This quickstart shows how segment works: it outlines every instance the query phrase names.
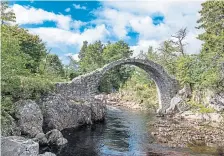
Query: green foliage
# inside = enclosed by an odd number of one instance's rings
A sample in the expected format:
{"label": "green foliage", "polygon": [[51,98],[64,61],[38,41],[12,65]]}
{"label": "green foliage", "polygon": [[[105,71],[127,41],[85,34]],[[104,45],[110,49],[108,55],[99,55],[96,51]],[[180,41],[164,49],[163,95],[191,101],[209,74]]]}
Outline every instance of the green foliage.
{"label": "green foliage", "polygon": [[6,2],[1,2],[2,5],[0,10],[4,12],[1,18],[2,22],[1,29],[1,74],[1,108],[3,113],[1,117],[2,121],[5,120],[7,125],[8,116],[14,113],[14,102],[21,99],[31,99],[36,100],[42,95],[54,89],[54,83],[63,80],[64,72],[63,66],[59,59],[57,55],[47,55],[46,50],[45,44],[40,40],[39,36],[30,34],[26,29],[21,28],[16,25],[13,26],[8,24],[7,22],[11,22],[14,20],[14,16],[13,12],[5,12],[8,7]]}
{"label": "green foliage", "polygon": [[44,74],[48,74],[53,76],[57,76],[55,77],[59,76],[63,77],[65,73],[64,72],[63,66],[58,56],[54,54],[50,54],[46,56],[46,59],[43,59],[41,63],[40,64],[40,72]]}
{"label": "green foliage", "polygon": [[[82,56],[79,62],[81,72],[84,73],[90,72],[98,68],[102,67],[103,63],[103,59],[102,55],[103,51],[103,45],[100,40],[95,42],[96,43],[90,44],[86,47],[82,47],[82,50],[85,49],[82,53]],[[82,46],[86,46],[85,44]]]}
{"label": "green foliage", "polygon": [[212,113],[216,111],[212,108],[205,107],[205,105],[198,103],[197,103],[192,100],[191,99],[188,103],[191,107],[193,111],[201,113]]}
{"label": "green foliage", "polygon": [[220,87],[220,83],[224,89],[223,82],[220,81],[224,81],[220,71],[221,71],[221,65],[224,61],[224,51],[223,47],[224,35],[223,27],[224,21],[224,11],[223,13],[224,7],[224,1],[207,1],[203,3],[202,4],[202,9],[199,13],[201,14],[201,18],[198,20],[198,24],[199,24],[198,28],[201,29],[206,30],[201,34],[197,37],[201,40],[204,41],[200,55],[202,63],[203,68],[205,69],[203,73],[202,74],[202,79],[204,79],[203,83],[202,81],[203,86],[215,88],[219,86]]}
{"label": "green foliage", "polygon": [[119,92],[123,92],[121,93],[125,95],[121,98],[123,99],[121,100],[130,101],[141,104],[149,108],[156,109],[156,108],[158,105],[158,100],[156,86],[154,82],[150,79],[148,74],[144,71],[143,70],[136,67],[134,71],[131,73],[133,73],[131,76],[119,90]]}
{"label": "green foliage", "polygon": [[12,9],[10,9],[7,1],[1,1],[0,10],[1,8],[1,24],[8,24],[10,22],[15,22],[16,18],[14,12],[13,13]]}

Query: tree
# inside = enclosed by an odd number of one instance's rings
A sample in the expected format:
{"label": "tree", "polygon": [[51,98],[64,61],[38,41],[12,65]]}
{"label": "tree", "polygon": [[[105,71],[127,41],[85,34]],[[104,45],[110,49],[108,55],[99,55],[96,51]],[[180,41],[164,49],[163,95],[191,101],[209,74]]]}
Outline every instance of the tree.
{"label": "tree", "polygon": [[78,56],[79,59],[83,59],[85,56],[86,50],[88,46],[88,42],[87,41],[83,41],[83,44]]}
{"label": "tree", "polygon": [[113,44],[108,44],[105,48],[103,52],[103,57],[105,61],[105,63],[107,63],[123,58],[130,58],[128,57],[132,56],[133,52],[130,48],[128,44],[123,41],[119,41]]}
{"label": "tree", "polygon": [[185,55],[184,48],[185,47],[187,43],[184,43],[184,39],[186,38],[187,32],[187,28],[182,28],[174,35],[172,35],[170,36],[174,38],[178,41],[172,40],[172,44],[173,42],[175,46],[176,44],[176,52],[181,53],[182,57],[183,56]]}
{"label": "tree", "polygon": [[167,69],[170,74],[175,75],[176,73],[176,69],[175,64],[177,57],[176,53],[174,52],[176,52],[176,48],[173,46],[173,42],[169,40],[167,41],[162,42],[157,50],[159,51],[159,56],[157,64],[158,63],[162,65]]}
{"label": "tree", "polygon": [[204,80],[202,84],[206,86],[215,87],[215,88],[220,87],[220,86],[224,88],[222,79],[221,74],[221,65],[224,61],[224,46],[223,42],[224,38],[224,1],[207,1],[203,3],[202,4],[202,10],[200,11],[199,12],[201,16],[199,20],[197,21],[199,25],[197,28],[199,29],[203,29],[205,32],[201,34],[197,37],[204,42],[202,46],[202,50],[200,54],[203,71],[202,75],[201,76]]}
{"label": "tree", "polygon": [[10,22],[15,22],[16,20],[15,14],[9,7],[8,1],[1,1],[1,7],[0,5],[1,13],[1,24],[8,24]]}
{"label": "tree", "polygon": [[45,45],[39,36],[30,34],[26,29],[18,27],[19,26],[9,26],[7,27],[10,31],[10,32],[15,39],[16,37],[19,41],[20,47],[22,52],[25,54],[28,61],[26,64],[26,68],[30,70],[31,72],[36,73],[39,71],[40,62],[41,62],[43,58],[47,55],[47,51]]}
{"label": "tree", "polygon": [[47,74],[52,74],[54,76],[59,76],[63,77],[64,75],[64,71],[63,66],[58,56],[54,54],[49,54],[46,60],[46,69],[45,69]]}
{"label": "tree", "polygon": [[104,48],[102,43],[100,42],[102,41],[96,41],[95,43],[91,44],[88,45],[85,50],[85,55],[83,55],[84,57],[80,59],[79,64],[81,73],[84,73],[92,71],[98,68],[102,67],[103,63],[102,52],[103,54],[103,48]]}

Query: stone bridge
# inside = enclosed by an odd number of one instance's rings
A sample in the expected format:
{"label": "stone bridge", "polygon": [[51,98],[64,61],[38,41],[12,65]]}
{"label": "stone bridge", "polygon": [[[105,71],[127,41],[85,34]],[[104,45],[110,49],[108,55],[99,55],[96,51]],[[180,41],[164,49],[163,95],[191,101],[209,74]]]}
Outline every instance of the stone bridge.
{"label": "stone bridge", "polygon": [[56,84],[56,92],[63,95],[64,96],[69,99],[78,100],[82,99],[84,100],[89,98],[99,93],[98,88],[100,84],[101,79],[107,71],[111,70],[112,69],[117,66],[126,65],[124,64],[134,65],[146,71],[149,75],[154,81],[157,87],[157,89],[159,100],[159,107],[158,111],[164,113],[166,109],[170,106],[171,99],[175,96],[179,89],[178,82],[167,73],[162,66],[154,62],[153,61],[140,59],[131,58],[129,59],[123,59],[112,62],[108,64],[103,67],[96,70],[90,73],[76,77],[71,82],[65,83],[60,83]]}

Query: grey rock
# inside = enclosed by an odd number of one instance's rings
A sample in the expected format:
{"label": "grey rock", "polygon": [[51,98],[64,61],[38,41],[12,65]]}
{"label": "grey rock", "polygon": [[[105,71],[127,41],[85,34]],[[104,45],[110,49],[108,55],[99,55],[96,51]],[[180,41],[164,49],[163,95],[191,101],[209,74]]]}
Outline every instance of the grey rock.
{"label": "grey rock", "polygon": [[47,145],[48,143],[48,141],[44,133],[40,133],[36,135],[34,139],[34,141],[36,141],[41,145]]}
{"label": "grey rock", "polygon": [[105,116],[105,108],[106,110],[105,104],[101,101],[93,99],[89,100],[90,101],[74,100],[68,99],[59,94],[56,94],[43,98],[41,102],[40,102],[42,106],[41,106],[44,117],[44,127],[45,127],[47,131],[53,129],[64,130],[62,129],[69,128],[74,128],[80,125],[87,124],[91,124],[95,121],[99,120],[103,120]]}
{"label": "grey rock", "polygon": [[56,154],[50,152],[45,152],[44,154],[40,154],[37,156],[56,156]]}
{"label": "grey rock", "polygon": [[18,118],[18,124],[21,130],[21,133],[27,135],[31,137],[35,137],[37,134],[42,132],[43,116],[41,110],[37,104],[34,101],[30,100],[21,100],[15,103],[16,109],[16,118]]}
{"label": "grey rock", "polygon": [[55,129],[53,130],[52,130],[46,133],[46,135],[45,135],[48,141],[48,144],[51,145],[55,145],[59,146],[63,145],[67,143],[67,139],[63,138],[63,136],[61,132],[59,130]]}
{"label": "grey rock", "polygon": [[177,95],[171,99],[171,103],[170,106],[166,111],[167,114],[177,113],[186,111],[190,109],[190,107],[182,97],[178,95]]}
{"label": "grey rock", "polygon": [[218,111],[224,111],[224,92],[219,93],[214,95],[213,96],[209,101],[209,107],[213,108]]}
{"label": "grey rock", "polygon": [[178,91],[178,95],[179,95],[184,99],[191,97],[192,93],[192,91],[190,85],[191,84],[185,84],[183,88],[184,89],[182,89]]}
{"label": "grey rock", "polygon": [[59,138],[58,140],[57,138],[56,145],[61,146],[68,143],[67,139],[63,138]]}
{"label": "grey rock", "polygon": [[67,99],[76,100],[84,100],[92,98],[94,96],[99,93],[98,91],[98,87],[102,78],[103,78],[104,74],[115,67],[126,64],[138,66],[139,67],[146,71],[155,82],[158,90],[159,98],[159,108],[157,112],[160,113],[164,113],[167,108],[169,108],[171,99],[176,95],[178,90],[179,90],[179,86],[178,82],[165,71],[162,66],[149,60],[144,59],[140,59],[130,58],[128,59],[123,59],[112,62],[99,69],[87,74],[79,76],[75,78],[70,82],[64,83],[57,83],[56,86],[56,93],[61,95]]}
{"label": "grey rock", "polygon": [[37,156],[39,152],[39,147],[38,143],[33,141],[34,140],[24,138],[19,136],[10,136],[8,137],[2,137],[1,140],[1,155],[4,156]]}

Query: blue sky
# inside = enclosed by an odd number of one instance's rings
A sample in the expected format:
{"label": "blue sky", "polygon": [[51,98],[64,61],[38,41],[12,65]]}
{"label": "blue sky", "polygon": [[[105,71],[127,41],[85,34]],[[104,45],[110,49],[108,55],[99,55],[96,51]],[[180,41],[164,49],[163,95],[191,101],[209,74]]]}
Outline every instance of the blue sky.
{"label": "blue sky", "polygon": [[195,38],[202,31],[195,29],[197,19],[200,17],[198,12],[201,8],[200,4],[204,1],[178,1],[160,0],[154,1],[150,1],[97,1],[44,1],[21,1],[11,2],[10,5],[16,14],[17,20],[16,22],[22,27],[28,29],[31,33],[39,35],[42,40],[46,43],[47,47],[52,49],[51,53],[58,54],[63,63],[67,63],[67,56],[71,54],[75,60],[84,40],[87,40],[90,44],[100,39],[104,44],[108,41],[115,42],[119,40],[123,40],[128,43],[136,56],[140,50],[147,51],[148,46],[158,47],[160,43],[167,39],[182,27],[188,27],[188,35],[186,39],[188,46],[185,51],[188,53],[198,53],[201,46],[201,42]]}

